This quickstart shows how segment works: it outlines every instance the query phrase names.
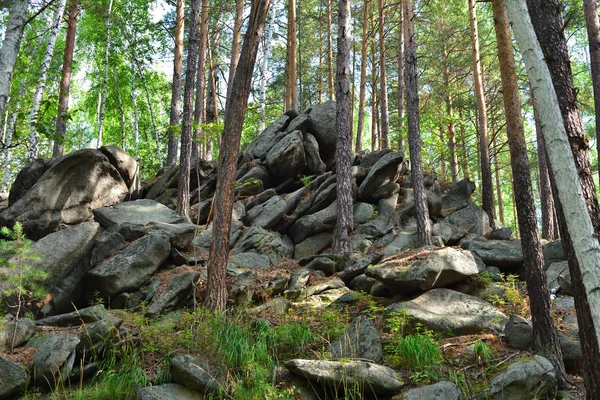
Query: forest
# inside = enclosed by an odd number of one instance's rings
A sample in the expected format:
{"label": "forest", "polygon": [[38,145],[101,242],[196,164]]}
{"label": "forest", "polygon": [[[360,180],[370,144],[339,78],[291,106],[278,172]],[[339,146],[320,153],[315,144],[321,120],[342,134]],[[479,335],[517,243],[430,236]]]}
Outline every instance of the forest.
{"label": "forest", "polygon": [[448,398],[600,398],[600,207],[597,200],[600,171],[600,33],[596,1],[549,0],[360,0],[286,0],[0,0],[0,314],[7,316],[0,323],[0,400],[49,392],[53,398],[431,398],[442,390]]}

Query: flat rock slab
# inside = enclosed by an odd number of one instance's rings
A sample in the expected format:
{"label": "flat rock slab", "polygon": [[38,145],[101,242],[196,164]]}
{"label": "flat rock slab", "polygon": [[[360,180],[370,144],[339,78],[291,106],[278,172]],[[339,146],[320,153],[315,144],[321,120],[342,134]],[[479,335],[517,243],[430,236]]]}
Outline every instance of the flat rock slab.
{"label": "flat rock slab", "polygon": [[36,325],[34,321],[28,318],[21,318],[18,320],[13,319],[13,320],[9,322],[0,321],[0,352],[9,351],[14,345],[14,348],[18,347],[27,342],[33,335],[36,329]]}
{"label": "flat rock slab", "polygon": [[28,376],[24,368],[0,357],[0,399],[5,400],[17,398],[24,390],[27,384]]}
{"label": "flat rock slab", "polygon": [[214,377],[214,371],[204,362],[190,355],[181,355],[171,358],[171,376],[175,382],[183,386],[203,393],[218,392],[222,386]]}
{"label": "flat rock slab", "polygon": [[196,391],[187,388],[177,384],[163,384],[165,385],[151,386],[136,389],[136,396],[137,400],[200,400],[205,399],[205,396]]}
{"label": "flat rock slab", "polygon": [[447,381],[443,381],[435,384],[419,388],[409,390],[404,396],[404,400],[459,400],[460,394],[455,384]]}
{"label": "flat rock slab", "polygon": [[479,270],[475,258],[471,252],[448,247],[428,252],[426,250],[407,257],[400,255],[387,258],[380,263],[367,268],[364,274],[381,282],[392,291],[402,293],[428,290],[434,288],[444,287],[461,281],[470,276],[478,274]]}
{"label": "flat rock slab", "polygon": [[44,318],[37,321],[37,325],[42,326],[57,326],[64,327],[77,326],[95,322],[109,318],[109,314],[104,305],[96,305],[91,307],[85,308],[69,313]]}
{"label": "flat rock slab", "polygon": [[495,266],[501,269],[512,269],[521,267],[523,264],[523,254],[520,240],[511,241],[499,240],[490,240],[486,241],[473,241],[465,242],[461,247],[469,250],[478,256],[488,266]]}
{"label": "flat rock slab", "polygon": [[396,374],[391,368],[381,365],[364,361],[339,362],[335,361],[294,359],[284,363],[285,367],[293,373],[304,377],[310,381],[321,385],[326,388],[343,390],[345,386],[347,393],[351,390],[355,390],[366,395],[391,395],[399,392],[404,384],[398,378]]}
{"label": "flat rock slab", "polygon": [[335,358],[358,358],[379,361],[383,354],[381,340],[375,326],[369,317],[362,315],[353,320],[348,327],[345,333],[329,347],[328,352]]}
{"label": "flat rock slab", "polygon": [[74,363],[76,352],[76,348],[80,341],[79,337],[67,332],[58,332],[60,333],[45,337],[38,342],[38,349],[34,356],[33,365],[35,372],[35,379],[37,384],[54,386],[68,378]]}
{"label": "flat rock slab", "polygon": [[433,289],[410,301],[396,303],[387,307],[384,318],[389,318],[392,313],[406,313],[411,319],[411,325],[418,323],[436,332],[450,332],[455,335],[475,334],[485,332],[502,333],[506,322],[508,318],[489,303],[474,297],[448,289]]}

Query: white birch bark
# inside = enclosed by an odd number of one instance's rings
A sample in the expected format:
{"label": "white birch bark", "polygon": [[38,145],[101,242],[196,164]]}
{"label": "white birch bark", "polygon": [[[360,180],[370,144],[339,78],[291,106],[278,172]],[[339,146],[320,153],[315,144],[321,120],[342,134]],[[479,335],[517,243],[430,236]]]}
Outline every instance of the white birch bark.
{"label": "white birch bark", "polygon": [[6,148],[4,156],[4,168],[3,177],[0,189],[0,192],[4,192],[7,190],[10,183],[11,167],[12,152],[10,147],[12,143],[12,139],[21,102],[21,100],[25,92],[27,80],[24,77],[21,81],[17,103],[12,114],[10,115],[7,126],[4,145],[5,144]]}
{"label": "white birch bark", "polygon": [[559,198],[564,210],[566,223],[581,271],[596,335],[600,339],[600,244],[595,234],[583,195],[568,139],[549,71],[530,19],[525,0],[505,0],[513,31],[521,52],[539,109],[540,120],[550,162],[556,181]]}
{"label": "white birch bark", "polygon": [[50,35],[41,69],[40,76],[38,80],[38,85],[34,96],[29,120],[30,128],[30,147],[28,156],[29,162],[38,157],[39,143],[39,137],[37,130],[38,115],[40,104],[44,94],[48,72],[50,67],[58,33],[66,5],[66,0],[59,0],[50,31]]}
{"label": "white birch bark", "polygon": [[136,161],[139,161],[139,115],[137,105],[137,100],[135,90],[135,72],[134,63],[132,60],[132,69],[131,88],[132,106],[133,104],[134,114],[133,126],[134,134],[134,157]]}
{"label": "white birch bark", "polygon": [[28,0],[14,0],[10,3],[8,22],[5,32],[4,40],[0,49],[0,116],[5,115],[8,98],[10,91],[13,72],[17,57],[25,25],[27,13]]}
{"label": "white birch bark", "polygon": [[261,132],[265,129],[266,123],[266,88],[268,68],[268,63],[271,57],[272,41],[276,19],[278,4],[277,0],[274,0],[272,4],[270,12],[271,14],[265,38],[263,59],[261,66],[261,72],[262,76],[260,84],[260,98],[259,107],[260,119],[259,132]]}
{"label": "white birch bark", "polygon": [[112,10],[113,0],[110,0],[108,9],[108,13],[106,19],[106,35],[105,58],[104,75],[103,82],[103,86],[101,94],[101,102],[99,115],[98,122],[98,137],[97,146],[99,149],[102,145],[103,126],[104,124],[108,80],[109,62],[110,40],[110,22],[111,14]]}
{"label": "white birch bark", "polygon": [[125,120],[124,109],[120,88],[118,81],[118,77],[117,68],[115,64],[114,68],[114,77],[115,83],[117,90],[117,94],[119,105],[120,116],[121,134],[121,146],[124,151],[126,151],[126,135]]}

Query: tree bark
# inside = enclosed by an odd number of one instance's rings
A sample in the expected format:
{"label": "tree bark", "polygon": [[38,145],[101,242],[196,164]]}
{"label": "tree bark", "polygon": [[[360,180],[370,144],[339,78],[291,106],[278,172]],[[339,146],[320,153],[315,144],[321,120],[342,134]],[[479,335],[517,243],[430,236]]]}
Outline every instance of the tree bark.
{"label": "tree bark", "polygon": [[126,137],[126,133],[125,114],[120,88],[118,80],[117,66],[115,64],[113,67],[114,74],[115,86],[117,89],[117,94],[119,105],[120,122],[121,130],[121,146],[123,150],[127,151]]}
{"label": "tree bark", "polygon": [[448,136],[448,140],[447,142],[450,155],[451,179],[454,184],[458,182],[458,165],[456,143],[455,126],[453,112],[453,100],[450,85],[450,70],[446,45],[444,43],[442,56],[443,58],[443,75],[445,90],[446,116],[447,114],[448,121],[446,125]]}
{"label": "tree bark", "polygon": [[59,0],[54,16],[52,25],[50,30],[50,34],[41,68],[41,71],[33,101],[29,119],[30,128],[30,145],[28,157],[29,161],[32,161],[38,157],[39,143],[39,136],[37,132],[38,115],[40,104],[44,94],[48,72],[51,63],[60,25],[66,4],[66,0]]}
{"label": "tree bark", "polygon": [[534,350],[551,361],[555,368],[559,387],[565,387],[568,381],[562,357],[562,353],[552,315],[550,297],[544,265],[541,242],[538,237],[536,215],[522,117],[518,86],[507,11],[503,0],[493,0],[492,3],[498,48],[498,52],[507,125],[507,134],[511,158],[511,166],[513,174],[513,186],[524,261],[524,267],[532,317]]}
{"label": "tree bark", "polygon": [[297,105],[298,101],[297,94],[297,76],[296,53],[296,0],[288,0],[287,11],[288,15],[287,36],[286,69],[285,104],[285,111],[292,110],[297,110]]}
{"label": "tree bark", "polygon": [[405,59],[404,50],[405,34],[404,25],[405,21],[403,0],[399,3],[399,12],[400,20],[398,36],[398,106],[399,128],[398,147],[400,152],[404,152],[405,145],[404,140],[405,99]]}
{"label": "tree bark", "polygon": [[230,98],[231,88],[233,82],[233,78],[239,61],[240,55],[240,45],[242,24],[243,20],[244,0],[236,0],[236,12],[234,22],[233,33],[233,37],[231,49],[231,59],[229,69],[229,75],[226,96],[226,104],[228,104]]}
{"label": "tree bark", "polygon": [[[206,95],[205,88],[205,84],[206,68],[205,70],[208,41],[208,24],[210,5],[208,0],[202,0],[202,7],[200,25],[200,35],[198,43],[197,67],[194,72],[197,73],[196,80],[196,94],[193,118],[193,122],[196,127],[194,131],[193,138],[191,145],[191,160],[197,160],[198,158],[202,134],[202,125],[204,122],[205,106],[204,108]],[[186,69],[186,75],[188,70]]]}
{"label": "tree bark", "polygon": [[382,140],[381,145],[382,150],[390,148],[389,137],[390,130],[389,125],[388,102],[387,88],[386,65],[385,27],[385,0],[379,0],[379,36],[380,78],[380,94],[381,126],[381,136]]}
{"label": "tree bark", "polygon": [[278,4],[277,0],[274,0],[271,7],[269,22],[267,26],[264,44],[264,53],[261,68],[262,76],[260,86],[260,94],[259,111],[260,115],[259,132],[262,132],[266,126],[266,88],[268,67],[268,63],[271,57],[272,41],[276,20]]}
{"label": "tree bark", "polygon": [[10,93],[13,71],[17,58],[26,21],[28,4],[28,0],[13,0],[10,4],[8,11],[9,15],[3,42],[0,48],[0,115],[5,115],[7,107],[8,98]]}
{"label": "tree bark", "polygon": [[[597,1],[589,0],[583,0],[583,6],[587,29],[587,33],[589,45],[592,84],[594,97],[595,118],[596,128],[596,142],[598,153],[600,155],[600,24],[598,20]],[[600,164],[599,166],[599,177],[600,175]]]}
{"label": "tree bark", "polygon": [[178,136],[180,118],[181,84],[183,60],[184,25],[185,21],[184,0],[177,0],[176,7],[176,19],[175,36],[174,55],[173,70],[172,93],[169,121],[169,125],[167,133],[168,137],[167,166],[175,165],[177,160],[178,148],[179,143]]}
{"label": "tree bark", "polygon": [[139,162],[139,114],[137,104],[137,100],[135,84],[135,78],[136,72],[135,74],[134,60],[132,62],[131,91],[132,103],[134,114],[133,124],[134,138],[134,157],[137,162]]}
{"label": "tree bark", "polygon": [[[562,15],[562,3],[557,0],[542,1],[538,0],[527,0],[528,8],[537,10],[530,18],[550,72],[570,146],[581,185],[581,188],[596,235],[600,235],[600,213],[588,153],[588,144],[584,134],[576,96],[566,38],[564,32],[564,21]],[[562,210],[569,210],[561,201],[555,204],[558,212],[559,229],[569,264],[579,327],[591,327],[593,322],[590,299],[586,296],[582,274],[575,253],[571,237],[575,240],[575,235],[567,229],[567,220]],[[599,338],[592,329],[581,328],[580,333],[584,363],[584,376],[588,398],[600,399],[600,347],[598,343]],[[557,181],[558,177],[551,172],[551,180]],[[551,171],[555,169],[550,158]],[[547,146],[551,144],[546,140]]]}
{"label": "tree bark", "polygon": [[502,191],[500,177],[500,169],[498,157],[499,156],[497,147],[496,140],[493,141],[494,161],[494,171],[496,187],[496,192],[498,208],[498,217],[502,225],[505,225],[504,206],[502,196]]}
{"label": "tree bark", "polygon": [[487,122],[487,107],[485,95],[485,85],[481,71],[478,31],[475,0],[468,0],[470,16],[470,27],[471,33],[473,76],[475,93],[477,100],[477,115],[479,139],[482,197],[482,207],[487,214],[491,223],[494,224],[495,218],[494,200],[489,149],[489,140]]}
{"label": "tree bark", "polygon": [[65,116],[68,111],[69,105],[69,98],[70,86],[76,31],[77,18],[79,13],[78,0],[72,0],[69,12],[62,68],[62,76],[60,84],[58,111],[56,122],[56,134],[57,138],[54,140],[53,157],[63,156],[64,150],[64,138],[66,131],[66,121]]}
{"label": "tree bark", "polygon": [[333,55],[333,43],[332,34],[331,30],[333,25],[332,20],[332,11],[331,0],[325,0],[326,4],[327,26],[327,45],[328,78],[327,83],[328,93],[328,97],[330,100],[334,99],[334,78]]}
{"label": "tree bark", "polygon": [[362,149],[362,140],[364,128],[365,112],[366,89],[367,75],[367,61],[368,39],[368,26],[369,6],[370,0],[364,0],[363,5],[363,20],[361,50],[361,68],[360,79],[359,100],[358,121],[355,150],[358,154]]}
{"label": "tree bark", "polygon": [[248,29],[245,36],[240,59],[233,83],[230,106],[226,111],[223,141],[220,149],[219,164],[215,198],[220,200],[215,202],[212,240],[210,250],[208,264],[207,295],[204,303],[211,312],[225,312],[227,298],[226,271],[229,248],[229,238],[234,197],[234,186],[237,162],[243,124],[252,78],[259,43],[271,0],[253,0]]}
{"label": "tree bark", "polygon": [[350,53],[351,19],[350,0],[339,0],[338,22],[337,57],[336,123],[337,136],[336,147],[337,195],[337,222],[334,237],[333,252],[339,254],[346,254],[352,252],[351,239],[351,233],[353,229],[353,191],[352,187],[351,156],[352,134],[350,114]]}
{"label": "tree bark", "polygon": [[407,0],[404,2],[405,12],[405,30],[406,78],[407,100],[408,134],[412,180],[416,208],[417,230],[417,234],[421,245],[427,245],[432,244],[431,227],[427,202],[423,179],[423,175],[419,118],[419,105],[417,75],[418,77],[414,23],[414,18],[412,0]]}
{"label": "tree bark", "polygon": [[104,73],[102,90],[101,95],[101,102],[99,115],[98,120],[98,129],[97,134],[98,138],[97,143],[97,147],[100,148],[103,143],[103,128],[105,115],[106,101],[107,96],[108,74],[109,64],[110,40],[110,21],[112,10],[113,0],[110,0],[108,8],[108,11],[105,22],[106,39],[105,50],[105,58]]}

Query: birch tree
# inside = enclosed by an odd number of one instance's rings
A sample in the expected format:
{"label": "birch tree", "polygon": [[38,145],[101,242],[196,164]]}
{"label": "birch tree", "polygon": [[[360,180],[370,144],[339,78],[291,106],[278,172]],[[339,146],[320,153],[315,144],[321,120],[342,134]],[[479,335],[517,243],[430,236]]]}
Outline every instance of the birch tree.
{"label": "birch tree", "polygon": [[97,146],[98,148],[102,146],[103,142],[103,129],[105,114],[108,79],[109,61],[110,46],[111,46],[110,39],[110,21],[112,10],[113,0],[110,0],[108,8],[107,15],[105,21],[106,40],[105,47],[105,57],[103,83],[101,95],[101,99],[100,110],[98,118],[98,127],[97,136],[98,134]]}
{"label": "birch tree", "polygon": [[[206,68],[205,70],[208,42],[208,31],[210,4],[209,0],[202,0],[202,6],[200,20],[200,31],[198,40],[197,59],[197,68],[193,69],[196,74],[196,94],[193,118],[193,122],[195,126],[191,150],[191,159],[198,159],[200,145],[202,133],[202,124],[204,123],[206,88]],[[188,71],[186,67],[186,73]]]}
{"label": "birch tree", "polygon": [[184,26],[185,21],[184,4],[184,0],[177,0],[176,7],[176,17],[175,38],[172,89],[172,95],[170,111],[168,135],[167,165],[175,165],[177,160],[178,146],[178,137],[177,133],[180,119],[181,85],[183,58]]}
{"label": "birch tree", "polygon": [[369,8],[370,0],[363,0],[363,10],[361,50],[361,66],[359,90],[359,100],[358,121],[355,150],[358,154],[362,149],[362,141],[364,128],[366,91],[367,79],[367,61],[368,39],[368,26]]}
{"label": "birch tree", "polygon": [[381,121],[381,148],[385,149],[389,148],[389,132],[390,134],[388,107],[386,59],[385,30],[385,0],[379,0],[378,5],[379,3],[379,55],[380,61],[379,65],[380,69],[380,93],[379,100],[380,98]]}
{"label": "birch tree", "polygon": [[274,0],[271,5],[269,21],[266,31],[264,43],[263,59],[261,65],[261,73],[262,75],[260,83],[260,92],[259,111],[260,115],[259,130],[261,132],[265,129],[266,123],[266,89],[268,70],[269,61],[271,57],[272,41],[276,20],[278,4],[278,0]]}
{"label": "birch tree", "polygon": [[285,111],[297,109],[298,98],[297,89],[297,73],[296,50],[297,39],[296,38],[296,0],[288,0],[287,12],[288,14],[287,18],[288,22],[287,31],[286,64],[285,69],[286,78],[285,91]]}

